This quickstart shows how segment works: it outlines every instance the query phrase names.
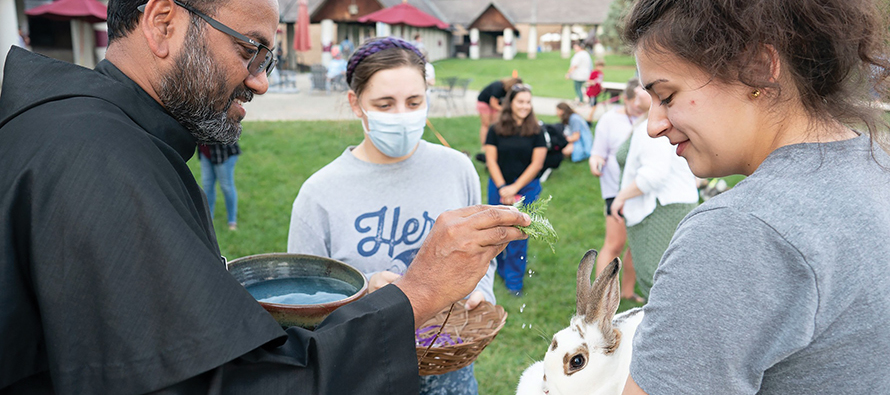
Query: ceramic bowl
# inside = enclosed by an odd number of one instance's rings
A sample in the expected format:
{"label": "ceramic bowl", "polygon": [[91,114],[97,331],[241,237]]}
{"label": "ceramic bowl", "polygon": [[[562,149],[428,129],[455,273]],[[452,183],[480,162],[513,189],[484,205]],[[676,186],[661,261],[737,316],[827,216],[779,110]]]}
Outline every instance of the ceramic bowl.
{"label": "ceramic bowl", "polygon": [[[368,282],[361,272],[349,265],[333,259],[309,255],[284,253],[268,253],[239,258],[228,262],[227,267],[230,274],[244,286],[250,290],[252,286],[273,280],[313,277],[331,278],[345,282],[355,289],[355,292],[343,299],[331,302],[312,304],[290,304],[259,302],[282,327],[298,326],[312,330],[332,312],[339,307],[354,301],[367,294]],[[302,291],[295,288],[294,292]]]}

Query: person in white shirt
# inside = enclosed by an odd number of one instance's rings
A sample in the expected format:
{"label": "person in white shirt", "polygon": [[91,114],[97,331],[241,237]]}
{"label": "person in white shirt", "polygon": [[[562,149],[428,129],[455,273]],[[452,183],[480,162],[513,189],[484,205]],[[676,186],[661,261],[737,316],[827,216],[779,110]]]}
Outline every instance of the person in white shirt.
{"label": "person in white shirt", "polygon": [[[647,133],[647,122],[644,118],[637,122],[631,135],[630,146],[621,181],[621,188],[611,204],[611,214],[614,219],[625,223],[629,245],[633,255],[633,264],[640,292],[644,298],[648,298],[655,270],[679,223],[698,203],[699,198],[696,186],[696,179],[684,157],[676,156],[668,138],[650,138]],[[647,112],[651,104],[651,96],[638,84],[635,88],[638,100]]]}
{"label": "person in white shirt", "polygon": [[600,179],[600,187],[605,209],[605,238],[596,260],[596,274],[599,275],[614,258],[621,256],[624,250],[623,259],[621,285],[621,297],[638,303],[644,300],[635,293],[634,287],[636,280],[632,255],[629,248],[625,249],[627,242],[627,234],[624,224],[611,215],[610,207],[619,190],[621,171],[616,155],[620,146],[629,139],[635,123],[646,111],[638,106],[635,87],[640,81],[633,77],[627,84],[627,88],[622,94],[623,106],[615,106],[604,114],[597,123],[589,161],[591,173]]}
{"label": "person in white shirt", "polygon": [[574,89],[580,103],[584,103],[584,94],[582,91],[583,84],[588,80],[593,68],[593,64],[590,55],[578,41],[573,44],[573,49],[575,52],[570,62],[570,66],[565,76],[566,79],[571,79],[574,83]]}

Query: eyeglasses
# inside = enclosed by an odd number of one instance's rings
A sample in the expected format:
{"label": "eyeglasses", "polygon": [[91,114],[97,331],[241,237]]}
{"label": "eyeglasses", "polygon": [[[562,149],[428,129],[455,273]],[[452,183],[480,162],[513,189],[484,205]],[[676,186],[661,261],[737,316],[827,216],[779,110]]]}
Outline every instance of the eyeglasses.
{"label": "eyeglasses", "polygon": [[[251,45],[257,48],[249,62],[247,68],[252,75],[256,75],[263,71],[269,76],[278,62],[270,48],[246,36],[223,24],[190,6],[177,0],[173,0],[174,3],[205,20],[210,26],[236,39]],[[146,4],[142,4],[136,8],[141,12],[144,12]]]}

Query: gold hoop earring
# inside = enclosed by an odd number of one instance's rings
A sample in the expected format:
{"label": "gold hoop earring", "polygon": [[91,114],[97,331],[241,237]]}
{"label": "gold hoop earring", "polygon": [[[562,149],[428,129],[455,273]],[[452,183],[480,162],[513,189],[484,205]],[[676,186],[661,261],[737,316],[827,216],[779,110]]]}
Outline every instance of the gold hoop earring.
{"label": "gold hoop earring", "polygon": [[756,99],[757,98],[761,95],[761,91],[758,89],[754,90],[751,95],[753,96],[752,97]]}

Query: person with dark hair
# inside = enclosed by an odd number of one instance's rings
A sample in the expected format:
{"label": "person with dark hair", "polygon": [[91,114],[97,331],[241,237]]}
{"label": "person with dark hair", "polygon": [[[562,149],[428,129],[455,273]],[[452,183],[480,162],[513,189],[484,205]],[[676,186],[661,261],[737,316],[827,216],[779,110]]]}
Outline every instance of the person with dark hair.
{"label": "person with dark hair", "polygon": [[[366,40],[350,60],[346,78],[351,88],[347,95],[350,106],[365,131],[363,140],[356,146],[347,147],[340,156],[307,179],[302,185],[293,205],[287,251],[328,257],[347,263],[364,273],[369,279],[369,291],[373,292],[400,278],[410,266],[438,216],[444,211],[482,203],[479,177],[470,159],[459,151],[422,140],[428,109],[423,56],[406,41],[393,37]],[[421,376],[421,394],[470,395],[478,393],[472,364],[456,371],[439,375]],[[493,289],[496,262],[492,259],[488,271],[469,296],[466,306],[472,309],[484,300],[496,304]],[[393,229],[391,237],[380,237],[384,225]]]}
{"label": "person with dark hair", "polygon": [[420,33],[416,33],[413,38],[414,41],[413,41],[412,45],[419,50],[421,50],[425,49],[422,37]]}
{"label": "person with dark hair", "polygon": [[7,56],[0,105],[0,235],[0,297],[5,302],[0,321],[0,394],[198,394],[283,394],[418,393],[414,328],[447,306],[470,293],[507,242],[525,237],[513,225],[531,223],[527,216],[512,208],[475,206],[441,213],[409,269],[399,280],[335,311],[313,331],[292,327],[283,329],[225,269],[204,195],[187,164],[199,143],[230,144],[238,140],[245,111],[242,104],[268,89],[268,74],[275,66],[272,48],[279,19],[278,1],[111,0],[108,5],[109,45],[106,58],[93,71],[13,47]]}
{"label": "person with dark hair", "polygon": [[477,108],[480,118],[480,142],[484,154],[485,143],[491,123],[496,119],[497,115],[502,110],[502,101],[506,96],[508,91],[516,84],[522,84],[521,78],[506,78],[501,80],[497,80],[492,82],[482,89],[477,97]]}
{"label": "person with dark hair", "polygon": [[[489,129],[485,144],[486,165],[490,175],[488,186],[488,204],[512,205],[523,197],[525,205],[534,202],[541,194],[541,184],[538,178],[547,153],[546,141],[534,113],[531,101],[532,97],[530,86],[520,83],[512,86],[507,94],[497,123],[493,124]],[[504,252],[497,256],[497,272],[504,279],[507,290],[514,296],[522,296],[523,279],[527,262],[528,240],[519,240],[509,244]]]}
{"label": "person with dark hair", "polygon": [[[887,4],[873,0],[687,0],[639,0],[630,11],[622,34],[636,56],[641,82],[654,100],[648,114],[648,135],[669,140],[699,178],[744,174],[748,177],[733,188],[705,202],[682,220],[656,271],[644,319],[637,329],[625,394],[711,393],[730,394],[884,394],[890,386],[890,295],[886,292],[890,279],[887,262],[890,251],[890,160],[887,123],[868,98],[871,87],[887,98]],[[873,67],[883,71],[876,79]]]}
{"label": "person with dark hair", "polygon": [[565,128],[564,131],[568,144],[563,148],[562,152],[564,156],[569,158],[574,162],[579,162],[589,158],[593,140],[593,136],[586,121],[578,114],[565,102],[561,102],[557,106],[556,114]]}

